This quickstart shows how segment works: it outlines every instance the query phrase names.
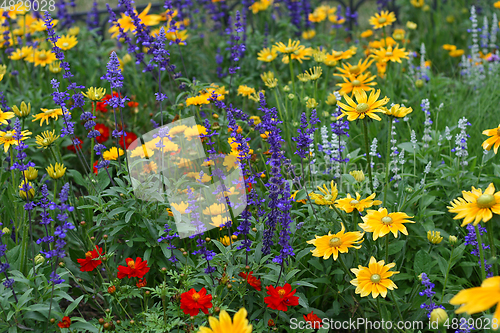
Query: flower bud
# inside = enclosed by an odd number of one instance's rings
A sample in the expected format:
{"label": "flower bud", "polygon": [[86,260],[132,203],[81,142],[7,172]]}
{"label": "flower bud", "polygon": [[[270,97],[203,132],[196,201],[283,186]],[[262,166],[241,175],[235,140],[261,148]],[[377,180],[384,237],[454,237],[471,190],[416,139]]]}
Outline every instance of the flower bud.
{"label": "flower bud", "polygon": [[254,232],[257,232],[257,228],[253,227],[255,228],[252,228],[253,233]]}
{"label": "flower bud", "polygon": [[99,322],[100,325],[103,325],[105,321],[104,320],[103,318],[99,318],[98,322]]}
{"label": "flower bud", "polygon": [[283,88],[283,91],[288,92],[290,91],[290,87],[287,85],[286,84]]}
{"label": "flower bud", "polygon": [[448,239],[450,245],[453,246],[457,243],[458,240],[456,236],[450,235]]}
{"label": "flower bud", "polygon": [[106,233],[104,236],[103,234],[103,239],[106,239],[104,240],[108,239],[108,235]]}
{"label": "flower bud", "polygon": [[61,261],[60,263],[59,261],[59,267],[64,268],[65,267],[65,263]]}
{"label": "flower bud", "polygon": [[8,228],[6,227],[2,229],[2,233],[6,235],[10,235],[11,234],[11,230]]}
{"label": "flower bud", "polygon": [[19,109],[16,105],[12,106],[12,111],[19,117],[25,117],[29,115],[31,111],[31,107],[30,103],[27,104],[23,101],[20,106],[20,108]]}
{"label": "flower bud", "polygon": [[54,324],[56,320],[54,319],[56,318],[51,318],[50,321],[51,324]]}
{"label": "flower bud", "polygon": [[431,324],[437,322],[437,325],[440,329],[449,317],[446,311],[441,308],[437,308],[433,310],[432,311],[430,315],[430,320]]}
{"label": "flower bud", "polygon": [[268,326],[270,327],[274,327],[275,325],[275,323],[273,319],[269,319],[268,322]]}
{"label": "flower bud", "polygon": [[439,244],[444,239],[441,236],[439,231],[430,231],[430,229],[427,233],[427,239],[433,244]]}
{"label": "flower bud", "polygon": [[423,80],[419,79],[415,81],[415,86],[418,88],[422,88],[424,84]]}
{"label": "flower bud", "polygon": [[414,190],[411,186],[407,186],[405,189],[405,192],[408,194],[410,194],[414,192]]}
{"label": "flower bud", "polygon": [[354,177],[354,179],[358,182],[363,182],[365,180],[365,176],[362,170],[358,170],[360,171],[351,171],[349,174]]}
{"label": "flower bud", "polygon": [[37,254],[39,255],[36,255],[34,259],[35,263],[35,265],[38,265],[44,263],[45,259],[41,254]]}
{"label": "flower bud", "polygon": [[289,96],[287,96],[289,100],[291,100],[295,99],[295,95],[291,93],[289,94],[287,95]]}
{"label": "flower bud", "polygon": [[24,176],[25,176],[27,180],[31,181],[35,180],[38,176],[38,170],[32,167],[30,167],[24,172]]}
{"label": "flower bud", "polygon": [[109,294],[113,294],[116,290],[116,288],[113,284],[112,286],[108,287],[108,292]]}

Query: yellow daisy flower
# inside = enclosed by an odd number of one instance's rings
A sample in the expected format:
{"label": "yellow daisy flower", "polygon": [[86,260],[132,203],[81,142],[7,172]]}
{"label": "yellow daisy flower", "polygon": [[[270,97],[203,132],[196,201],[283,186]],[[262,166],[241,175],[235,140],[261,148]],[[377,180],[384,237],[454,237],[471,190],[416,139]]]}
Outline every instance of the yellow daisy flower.
{"label": "yellow daisy flower", "polygon": [[384,260],[377,261],[372,255],[367,268],[360,265],[356,268],[351,268],[351,270],[357,277],[349,282],[356,287],[355,293],[360,295],[362,297],[367,297],[371,292],[373,299],[380,295],[385,298],[387,294],[387,290],[393,290],[398,288],[392,280],[388,279],[395,274],[400,273],[397,271],[388,271],[397,264],[391,263],[386,265]]}
{"label": "yellow daisy flower", "polygon": [[451,213],[458,213],[453,219],[464,219],[462,223],[462,227],[473,222],[475,227],[480,221],[488,222],[493,216],[493,214],[500,214],[500,192],[496,192],[493,183],[490,183],[486,190],[483,193],[481,189],[477,189],[473,186],[471,191],[462,191],[463,198],[458,198],[451,202],[451,207],[447,207]]}
{"label": "yellow daisy flower", "polygon": [[367,215],[362,217],[363,223],[359,223],[359,226],[366,232],[373,232],[373,240],[380,238],[392,232],[395,238],[399,237],[398,236],[398,231],[408,236],[407,230],[403,223],[416,223],[413,221],[409,220],[409,218],[413,218],[402,212],[388,213],[387,208],[379,208],[379,211],[373,210],[367,210]]}
{"label": "yellow daisy flower", "polygon": [[36,119],[31,120],[34,122],[40,120],[40,126],[42,126],[44,121],[46,121],[48,126],[49,122],[49,118],[51,118],[57,120],[59,116],[63,116],[63,113],[61,108],[55,109],[49,109],[41,108],[42,112],[32,116]]}
{"label": "yellow daisy flower", "polygon": [[203,210],[203,214],[208,215],[214,215],[212,216],[220,215],[226,213],[227,213],[226,205],[224,204],[219,204],[215,203],[210,206],[206,208]]}
{"label": "yellow daisy flower", "polygon": [[131,158],[136,157],[149,159],[151,157],[155,154],[155,151],[144,144],[143,144],[139,147],[135,147],[137,148],[133,149],[130,156]]}
{"label": "yellow daisy flower", "polygon": [[46,169],[46,170],[49,176],[53,179],[58,179],[64,176],[66,169],[63,164],[57,163],[56,162],[54,167],[51,163]]}
{"label": "yellow daisy flower", "polygon": [[69,50],[73,48],[73,47],[77,45],[78,41],[76,37],[72,35],[63,35],[57,41],[56,46],[63,50]]}
{"label": "yellow daisy flower", "polygon": [[462,305],[454,312],[458,314],[464,312],[470,315],[485,311],[495,305],[497,306],[493,316],[493,320],[500,323],[500,276],[496,276],[485,279],[482,283],[480,287],[475,287],[463,290],[462,290],[449,301],[450,304],[455,305]]}
{"label": "yellow daisy flower", "polygon": [[28,55],[33,54],[33,48],[30,46],[23,46],[22,48],[18,48],[8,57],[12,60],[20,60],[26,58]]}
{"label": "yellow daisy flower", "polygon": [[6,121],[15,117],[15,114],[12,112],[5,112],[0,109],[0,124],[1,124],[7,125],[9,123]]}
{"label": "yellow daisy flower", "polygon": [[83,95],[89,99],[93,101],[97,101],[101,100],[104,96],[106,92],[106,89],[103,88],[89,87],[86,93],[82,92]]}
{"label": "yellow daisy flower", "polygon": [[500,145],[500,124],[498,127],[493,129],[485,130],[481,133],[484,135],[490,136],[491,137],[486,140],[482,143],[482,145],[483,149],[488,150],[494,149],[495,154],[497,154],[498,148]]}
{"label": "yellow daisy flower", "polygon": [[364,241],[362,238],[364,234],[360,232],[349,232],[345,233],[345,228],[342,223],[342,230],[338,233],[334,234],[328,233],[328,235],[322,236],[316,236],[315,234],[315,239],[307,241],[308,244],[313,244],[316,248],[313,250],[311,250],[313,256],[318,257],[323,257],[326,261],[332,254],[334,260],[337,260],[339,253],[348,253],[348,248],[352,247],[356,249],[362,248],[360,244]]}
{"label": "yellow daisy flower", "polygon": [[371,37],[373,35],[373,31],[370,29],[363,31],[360,35],[360,37],[365,38]]}
{"label": "yellow daisy flower", "polygon": [[208,134],[207,133],[207,131],[205,127],[201,125],[197,125],[195,126],[186,128],[184,132],[184,136],[186,137],[188,141],[191,141],[193,138],[203,134],[204,135]]}
{"label": "yellow daisy flower", "polygon": [[452,51],[450,51],[449,54],[451,57],[460,57],[465,53],[463,49],[457,49]]}
{"label": "yellow daisy flower", "polygon": [[299,63],[303,64],[303,60],[309,60],[311,55],[313,54],[313,49],[311,48],[305,48],[302,44],[297,50],[292,53],[288,55],[284,55],[282,59],[283,64],[288,64],[290,59],[299,61]]}
{"label": "yellow daisy flower", "polygon": [[376,59],[377,59],[378,62],[388,62],[388,61],[401,63],[401,59],[408,59],[408,56],[409,52],[405,52],[405,48],[401,48],[401,49],[396,45],[395,47],[391,46],[387,47],[387,49],[383,48],[381,48],[377,50],[371,50],[372,54],[371,56]]}
{"label": "yellow daisy flower", "polygon": [[274,60],[277,56],[278,55],[276,50],[274,47],[270,49],[269,48],[265,48],[260,51],[259,51],[257,60],[265,62],[270,62]]}
{"label": "yellow daisy flower", "polygon": [[332,74],[335,76],[341,76],[339,77],[348,76],[355,76],[363,74],[364,71],[368,69],[371,65],[373,63],[374,59],[367,58],[364,60],[359,60],[357,64],[356,65],[352,65],[349,63],[342,63],[342,67],[336,67],[336,68],[341,74]]}
{"label": "yellow daisy flower", "polygon": [[349,172],[350,175],[354,177],[354,179],[358,182],[363,182],[365,180],[365,176],[362,170],[356,171],[358,170],[354,170],[354,171]]}
{"label": "yellow daisy flower", "polygon": [[[25,200],[27,199],[27,195],[25,190],[22,189],[25,187],[26,182],[24,179],[19,186],[19,194],[21,198]],[[33,198],[35,194],[35,190],[33,184],[30,182],[28,182],[29,189],[28,191],[29,199],[33,199]]]}
{"label": "yellow daisy flower", "polygon": [[31,181],[35,180],[38,176],[38,170],[33,167],[29,167],[28,170],[24,171],[24,176],[27,180]]}
{"label": "yellow daisy flower", "polygon": [[178,203],[172,203],[170,204],[172,208],[179,212],[181,214],[185,214],[187,209],[189,205],[189,204],[182,201],[181,202],[177,204]]}
{"label": "yellow daisy flower", "polygon": [[[18,144],[18,140],[13,137],[17,134],[15,130],[10,130],[12,131],[8,131],[4,132],[0,131],[0,145],[4,145],[4,152],[8,151],[11,145],[13,145],[17,146]],[[28,136],[32,134],[32,133],[27,130],[25,130],[21,132],[22,136],[21,141],[23,141],[29,138]]]}
{"label": "yellow daisy flower", "polygon": [[25,61],[33,63],[36,65],[34,66],[40,66],[44,67],[49,64],[57,60],[56,55],[50,51],[42,50],[36,50],[34,54],[32,53],[25,57]]}
{"label": "yellow daisy flower", "polygon": [[385,11],[381,11],[381,13],[377,13],[369,19],[369,23],[375,28],[373,29],[379,29],[390,25],[397,20],[396,19],[394,12]]}
{"label": "yellow daisy flower", "polygon": [[356,208],[360,213],[365,209],[373,206],[382,204],[381,200],[373,200],[377,194],[374,193],[365,199],[361,199],[360,194],[356,192],[356,198],[354,198],[348,193],[346,198],[336,200],[335,205],[337,208],[341,209],[347,213],[351,213]]}
{"label": "yellow daisy flower", "polygon": [[330,188],[328,188],[324,183],[322,187],[318,186],[318,190],[323,194],[318,194],[314,193],[314,199],[311,197],[315,202],[316,204],[321,205],[332,205],[334,204],[337,197],[338,193],[337,185],[335,184],[333,180],[332,180],[330,184]]}
{"label": "yellow daisy flower", "polygon": [[336,84],[342,88],[338,91],[342,95],[364,91],[369,91],[375,89],[371,87],[378,83],[373,81],[376,77],[376,75],[371,76],[370,72],[357,76],[341,76],[344,81],[343,83]]}
{"label": "yellow daisy flower", "polygon": [[374,113],[385,111],[381,107],[385,105],[389,102],[389,98],[385,97],[379,101],[378,99],[380,95],[380,90],[372,90],[369,97],[364,90],[360,90],[360,91],[353,93],[356,98],[356,103],[348,95],[343,95],[348,105],[347,105],[338,101],[338,105],[342,108],[342,115],[337,118],[339,119],[345,116],[347,116],[348,121],[352,121],[358,119],[363,119],[367,116],[373,119],[381,121],[381,118]]}
{"label": "yellow daisy flower", "polygon": [[284,54],[288,54],[296,52],[300,47],[300,41],[297,40],[292,42],[291,38],[290,40],[289,38],[288,45],[286,45],[282,42],[277,42],[274,47],[275,47],[276,51],[277,51]]}
{"label": "yellow daisy flower", "polygon": [[249,87],[245,85],[240,85],[237,90],[237,95],[240,95],[246,97],[250,96],[253,93],[255,93],[255,89],[251,87]]}
{"label": "yellow daisy flower", "polygon": [[108,150],[102,153],[104,154],[102,155],[104,160],[117,160],[118,158],[118,153],[120,157],[121,156],[124,155],[124,151],[120,148],[119,150],[117,147],[113,147]]}
{"label": "yellow daisy flower", "polygon": [[450,44],[445,44],[441,47],[445,50],[448,51],[452,51],[457,49],[458,48],[454,45]]}
{"label": "yellow daisy flower", "polygon": [[252,325],[250,325],[247,316],[247,312],[245,308],[241,308],[234,316],[233,321],[227,312],[225,310],[221,310],[218,321],[215,317],[210,316],[208,319],[211,328],[204,327],[200,327],[198,333],[229,333],[227,332],[236,333],[252,333]]}
{"label": "yellow daisy flower", "polygon": [[59,137],[59,135],[55,136],[55,130],[50,131],[46,130],[48,131],[44,131],[41,135],[37,135],[35,139],[39,149],[45,149],[47,148],[56,141]]}
{"label": "yellow daisy flower", "polygon": [[316,31],[313,29],[309,30],[307,30],[302,32],[302,38],[306,40],[309,40],[315,37],[316,35]]}
{"label": "yellow daisy flower", "polygon": [[440,244],[443,239],[439,231],[430,231],[430,229],[427,233],[427,238],[431,244]]}
{"label": "yellow daisy flower", "polygon": [[394,104],[390,109],[383,107],[384,112],[386,115],[395,117],[400,118],[404,117],[411,113],[413,111],[411,107],[406,107],[402,105],[398,104]]}

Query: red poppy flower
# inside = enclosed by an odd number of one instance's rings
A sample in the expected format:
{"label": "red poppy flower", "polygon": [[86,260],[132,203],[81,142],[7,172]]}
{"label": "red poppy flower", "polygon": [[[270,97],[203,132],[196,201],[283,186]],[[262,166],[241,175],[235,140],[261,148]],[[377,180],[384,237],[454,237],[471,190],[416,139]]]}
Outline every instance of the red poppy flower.
{"label": "red poppy flower", "polygon": [[96,245],[94,250],[86,252],[85,257],[85,259],[77,259],[77,260],[80,265],[80,271],[84,272],[88,272],[93,271],[96,267],[102,263],[102,261],[96,258],[98,258],[102,255],[103,251],[100,247]]}
{"label": "red poppy flower", "polygon": [[135,277],[142,278],[151,269],[147,265],[147,260],[143,261],[140,257],[137,257],[135,262],[132,258],[127,258],[126,261],[127,266],[120,265],[118,268],[118,278],[121,279],[127,276],[129,278]]}
{"label": "red poppy flower", "polygon": [[306,315],[303,315],[305,321],[311,324],[312,328],[317,329],[318,329],[322,327],[322,320],[315,314],[312,312]]}
{"label": "red poppy flower", "polygon": [[289,306],[295,306],[299,304],[299,297],[293,296],[297,290],[292,290],[291,285],[287,283],[283,287],[279,287],[275,288],[271,285],[266,287],[268,296],[264,298],[265,303],[267,304],[269,308],[281,311],[287,311]]}
{"label": "red poppy flower", "polygon": [[136,285],[139,289],[140,288],[145,287],[147,284],[147,282],[145,278],[141,279],[136,283]]}
{"label": "red poppy flower", "polygon": [[200,309],[204,314],[208,314],[208,309],[212,308],[212,295],[207,295],[205,290],[207,289],[203,288],[197,293],[193,287],[192,289],[185,293],[181,294],[181,308],[185,314],[189,314],[191,316],[196,316],[199,312]]}
{"label": "red poppy flower", "polygon": [[83,141],[79,138],[77,137],[74,139],[78,140],[79,144],[75,147],[75,145],[73,144],[67,146],[67,149],[75,153],[76,153],[76,148],[80,149],[81,151],[82,147],[82,143]]}
{"label": "red poppy flower", "polygon": [[136,107],[140,104],[134,101],[129,101],[127,104],[128,106],[134,108],[132,107]]}
{"label": "red poppy flower", "polygon": [[61,319],[63,320],[59,322],[58,325],[61,328],[69,328],[71,324],[71,321],[69,317],[67,316],[65,316]]}
{"label": "red poppy flower", "polygon": [[[126,148],[129,148],[129,146],[137,139],[137,135],[135,133],[131,132],[125,132],[125,140]],[[123,140],[122,137],[119,141],[120,146],[124,149],[125,149],[123,146]],[[136,147],[130,147],[131,148],[129,149],[133,149]]]}
{"label": "red poppy flower", "polygon": [[100,136],[98,136],[94,139],[99,143],[102,143],[108,140],[109,138],[110,133],[110,129],[106,126],[103,124],[96,124],[94,129],[100,132]]}
{"label": "red poppy flower", "polygon": [[253,271],[251,271],[247,274],[241,271],[239,274],[239,276],[245,279],[246,279],[247,283],[251,285],[254,288],[259,291],[261,291],[261,280],[252,275]]}

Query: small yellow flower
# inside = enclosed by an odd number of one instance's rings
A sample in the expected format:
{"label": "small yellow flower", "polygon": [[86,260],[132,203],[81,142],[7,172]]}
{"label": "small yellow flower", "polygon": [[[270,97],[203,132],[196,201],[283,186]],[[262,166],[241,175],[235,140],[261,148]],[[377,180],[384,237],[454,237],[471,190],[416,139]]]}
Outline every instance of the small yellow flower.
{"label": "small yellow flower", "polygon": [[328,188],[324,183],[322,187],[318,186],[318,190],[323,194],[318,194],[314,193],[310,196],[312,200],[314,200],[316,204],[321,205],[333,205],[338,195],[338,191],[337,186],[334,182],[333,179],[330,184],[330,188]]}
{"label": "small yellow flower", "polygon": [[372,36],[373,35],[373,31],[370,29],[363,31],[360,36],[363,38],[367,38]]}
{"label": "small yellow flower", "polygon": [[58,117],[63,115],[63,112],[61,108],[53,109],[49,109],[41,108],[42,112],[32,116],[36,118],[31,121],[34,122],[40,120],[40,126],[42,126],[44,121],[46,121],[47,125],[49,124],[49,118],[53,119],[58,120]]}
{"label": "small yellow flower", "polygon": [[405,31],[402,29],[395,29],[392,36],[396,41],[402,41],[404,39],[405,35]]}
{"label": "small yellow flower", "polygon": [[80,30],[81,29],[77,26],[75,26],[68,29],[68,34],[72,36],[77,36],[79,34]]}
{"label": "small yellow flower", "polygon": [[263,82],[266,82],[268,80],[274,79],[274,77],[275,77],[273,72],[271,71],[267,72],[265,72],[260,75],[261,78]]}
{"label": "small yellow flower", "polygon": [[452,247],[453,246],[457,243],[458,240],[456,236],[450,235],[448,239],[448,241]]}
{"label": "small yellow flower", "polygon": [[59,135],[55,136],[55,130],[50,131],[46,130],[48,131],[44,131],[41,135],[37,135],[36,138],[36,144],[39,146],[36,148],[42,149],[46,149],[56,141],[59,137]]}
{"label": "small yellow flower", "polygon": [[441,308],[436,308],[431,312],[430,316],[429,321],[430,319],[430,323],[437,323],[437,327],[442,328],[442,327],[446,322],[449,318],[449,317],[446,311]]}
{"label": "small yellow flower", "polygon": [[35,180],[38,176],[38,170],[33,167],[29,167],[28,170],[24,171],[24,176],[27,180],[31,181]]}
{"label": "small yellow flower", "polygon": [[377,13],[369,19],[369,23],[375,28],[373,29],[378,29],[382,28],[386,26],[392,25],[392,23],[396,21],[396,18],[394,13],[393,12],[385,11],[381,11],[381,13]]}
{"label": "small yellow flower", "polygon": [[24,46],[21,48],[17,48],[14,52],[10,53],[12,54],[8,57],[12,60],[20,60],[25,58],[29,55],[33,53],[33,48],[30,46]]}
{"label": "small yellow flower", "polygon": [[248,96],[249,99],[254,101],[255,102],[260,102],[260,93],[265,94],[265,91],[263,90],[261,90],[257,92],[253,92],[250,96]]}
{"label": "small yellow flower", "polygon": [[118,156],[120,156],[124,155],[124,151],[120,148],[119,150],[117,147],[113,147],[108,150],[102,153],[104,154],[102,155],[104,160],[117,160],[118,158]]}
{"label": "small yellow flower", "polygon": [[[12,131],[8,131],[4,132],[0,131],[0,145],[4,145],[4,152],[8,151],[10,147],[14,145],[17,146],[19,142],[18,139],[15,139],[16,131],[14,130],[10,130]],[[29,138],[28,136],[32,134],[32,133],[27,130],[25,130],[21,132],[22,136],[21,141],[23,141]]]}
{"label": "small yellow flower", "polygon": [[493,5],[495,6],[493,7],[500,9],[500,1],[496,1]]}
{"label": "small yellow flower", "polygon": [[210,206],[206,208],[203,210],[203,214],[208,215],[216,216],[217,215],[227,214],[227,208],[225,204],[219,204],[215,203]]}
{"label": "small yellow flower", "polygon": [[485,130],[482,133],[482,134],[490,137],[482,143],[482,148],[486,150],[491,150],[493,147],[495,154],[497,154],[498,148],[500,145],[500,125],[496,128]]}
{"label": "small yellow flower", "polygon": [[455,19],[456,18],[452,15],[448,15],[446,18],[447,23],[454,23]]}
{"label": "small yellow flower", "polygon": [[100,88],[90,87],[89,89],[88,87],[87,93],[82,92],[83,95],[89,99],[93,101],[97,101],[101,100],[104,96],[106,92],[106,89],[102,88]]}
{"label": "small yellow flower", "polygon": [[304,83],[309,81],[310,79],[308,74],[306,73],[302,73],[298,75],[297,74],[297,79],[298,77],[299,81],[304,82]]}
{"label": "small yellow flower", "polygon": [[[24,179],[19,186],[19,194],[22,199],[27,200],[27,195],[25,189],[26,191],[25,185],[26,183]],[[27,182],[27,186],[29,187],[28,191],[29,199],[33,199],[33,198],[35,194],[35,190],[32,183],[31,182]]]}
{"label": "small yellow flower", "polygon": [[181,214],[185,214],[187,209],[189,206],[189,204],[184,202],[184,201],[179,202],[181,203],[171,203],[171,206],[173,209]]}
{"label": "small yellow flower", "polygon": [[369,97],[364,90],[359,90],[361,91],[354,92],[356,99],[356,103],[348,95],[343,95],[348,105],[347,105],[338,101],[338,105],[342,108],[342,115],[338,117],[339,119],[345,116],[347,116],[348,121],[352,121],[358,119],[363,119],[367,116],[373,119],[380,121],[382,119],[375,113],[380,112],[385,112],[380,108],[385,105],[389,102],[389,98],[385,97],[379,101],[378,99],[380,95],[380,90],[372,90]]}
{"label": "small yellow flower", "polygon": [[255,93],[255,89],[251,87],[249,87],[245,85],[240,85],[237,90],[237,95],[240,95],[246,97],[250,96],[253,93]]}
{"label": "small yellow flower", "polygon": [[72,35],[63,35],[57,41],[56,46],[66,51],[71,49],[75,46],[76,46],[78,42],[76,37]]}
{"label": "small yellow flower", "polygon": [[53,179],[58,179],[64,176],[66,169],[63,164],[57,163],[56,162],[54,167],[51,163],[46,169],[46,170],[49,176]]}
{"label": "small yellow flower", "polygon": [[365,199],[361,199],[360,194],[356,192],[356,198],[354,198],[348,193],[346,198],[336,200],[335,205],[337,208],[341,209],[347,213],[351,213],[355,208],[358,212],[362,212],[365,209],[373,206],[382,204],[382,201],[378,200],[373,200],[377,194],[374,193]]}
{"label": "small yellow flower", "polygon": [[439,231],[430,231],[430,229],[427,233],[427,239],[433,244],[440,244],[443,239],[443,237],[441,236]]}
{"label": "small yellow flower", "polygon": [[309,72],[306,71],[306,74],[310,77],[308,78],[312,81],[318,80],[321,77],[322,73],[322,68],[318,66],[314,66],[314,67],[309,69]]}
{"label": "small yellow flower", "polygon": [[36,50],[34,54],[32,53],[25,57],[25,61],[33,63],[36,65],[34,66],[40,66],[44,67],[49,64],[57,60],[56,56],[52,51],[40,50]]}
{"label": "small yellow flower", "polygon": [[417,28],[417,24],[411,21],[409,21],[406,23],[406,27],[411,30],[415,30]]}
{"label": "small yellow flower", "polygon": [[351,270],[357,277],[349,282],[356,287],[355,293],[360,295],[361,297],[365,297],[371,294],[374,299],[380,295],[385,298],[387,294],[387,290],[393,290],[398,288],[392,280],[388,279],[395,274],[400,273],[397,271],[391,272],[388,270],[392,268],[397,264],[391,263],[386,265],[384,260],[377,261],[373,256],[370,259],[368,267],[364,267],[360,265],[356,268],[351,268]]}
{"label": "small yellow flower", "polygon": [[335,234],[328,233],[328,235],[320,236],[315,235],[315,239],[307,241],[308,244],[311,244],[316,247],[314,250],[311,250],[312,256],[317,257],[321,257],[325,260],[329,259],[333,254],[333,259],[337,260],[339,253],[348,253],[348,249],[352,247],[356,249],[360,249],[362,245],[360,245],[363,241],[363,233],[359,232],[345,232],[345,228],[343,224],[341,224],[342,228],[341,231]]}
{"label": "small yellow flower", "polygon": [[277,51],[274,47],[270,49],[269,48],[265,48],[260,51],[259,51],[257,60],[265,62],[270,62],[274,60],[277,56],[278,55]]}
{"label": "small yellow flower", "polygon": [[252,325],[250,325],[247,316],[247,312],[245,308],[241,308],[234,316],[232,321],[228,313],[225,310],[221,310],[219,317],[219,320],[211,316],[207,319],[210,325],[210,328],[206,327],[200,327],[198,333],[252,333]]}
{"label": "small yellow flower", "polygon": [[500,191],[495,193],[495,188],[492,182],[484,192],[480,189],[473,187],[471,191],[462,191],[463,198],[458,198],[451,202],[451,207],[447,207],[451,213],[456,213],[457,215],[453,219],[464,219],[462,223],[462,227],[473,222],[474,227],[482,221],[487,222],[493,217],[493,214],[500,214]]}
{"label": "small yellow flower", "polygon": [[497,328],[500,321],[500,276],[496,276],[485,279],[482,283],[480,287],[475,287],[468,289],[462,290],[449,301],[450,304],[455,305],[462,305],[454,312],[458,314],[464,312],[470,315],[488,310],[491,306],[497,305],[495,313],[494,313],[492,322],[496,322]]}
{"label": "small yellow flower", "polygon": [[349,174],[354,177],[357,182],[363,182],[365,180],[365,176],[362,170],[358,170],[360,171],[351,171]]}
{"label": "small yellow flower", "polygon": [[50,64],[49,65],[49,71],[54,74],[57,74],[61,72],[62,70],[61,66],[60,68],[60,63],[59,61],[55,61]]}
{"label": "small yellow flower", "polygon": [[410,2],[414,7],[418,8],[422,8],[424,6],[425,2],[425,0],[410,0]]}
{"label": "small yellow flower", "polygon": [[15,114],[12,112],[5,112],[0,109],[0,124],[1,124],[7,125],[9,123],[6,121],[15,117]]}
{"label": "small yellow flower", "polygon": [[333,106],[337,104],[337,97],[334,93],[330,93],[327,97],[326,104],[330,106]]}
{"label": "small yellow flower", "polygon": [[402,105],[396,104],[389,109],[384,107],[383,109],[385,114],[389,116],[392,116],[397,118],[401,118],[406,116],[412,112],[413,111],[411,107],[406,107]]}
{"label": "small yellow flower", "polygon": [[297,41],[292,41],[290,38],[287,45],[282,42],[277,42],[275,45],[275,47],[276,51],[277,51],[284,54],[288,54],[293,53],[299,50],[300,48],[300,41],[296,40]]}
{"label": "small yellow flower", "polygon": [[383,237],[391,232],[392,232],[396,239],[399,231],[405,235],[409,235],[404,223],[416,223],[413,221],[409,220],[410,216],[402,212],[388,213],[387,208],[379,208],[379,210],[367,210],[367,215],[362,217],[364,223],[360,223],[359,226],[366,232],[373,232],[373,240]]}
{"label": "small yellow flower", "polygon": [[249,119],[253,120],[253,124],[254,126],[260,124],[261,122],[261,120],[259,116],[250,116]]}
{"label": "small yellow flower", "polygon": [[457,49],[452,51],[450,51],[449,54],[451,57],[460,57],[464,54],[464,50],[462,49]]}
{"label": "small yellow flower", "polygon": [[312,109],[316,108],[319,104],[314,98],[309,98],[306,103],[306,107],[310,109]]}
{"label": "small yellow flower", "polygon": [[302,32],[302,38],[306,40],[309,40],[315,37],[316,35],[316,31],[313,29],[309,30],[307,30]]}

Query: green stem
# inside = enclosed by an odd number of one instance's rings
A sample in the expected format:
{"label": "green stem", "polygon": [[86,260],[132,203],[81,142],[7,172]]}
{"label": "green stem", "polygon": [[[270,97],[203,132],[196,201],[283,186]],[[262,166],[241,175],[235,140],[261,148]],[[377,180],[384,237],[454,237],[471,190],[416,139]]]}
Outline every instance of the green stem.
{"label": "green stem", "polygon": [[[493,219],[488,222],[490,223],[486,223],[487,227],[487,231],[489,239],[489,245],[491,250],[491,254],[492,258],[496,259],[496,249],[494,241],[493,226],[493,221],[496,219]],[[493,272],[494,276],[498,276],[498,269],[497,262],[498,261],[494,260],[493,265]]]}
{"label": "green stem", "polygon": [[332,207],[339,216],[344,224],[347,225],[348,225],[347,222],[343,216],[335,205],[330,206]]}
{"label": "green stem", "polygon": [[365,149],[368,168],[369,183],[371,192],[374,192],[372,175],[371,165],[371,161],[369,145],[368,129],[367,126],[368,118],[363,119],[363,125],[365,144]]}
{"label": "green stem", "polygon": [[453,256],[454,249],[453,247],[448,262],[445,278],[443,288],[442,295],[440,299],[440,302],[442,302],[444,296],[449,274],[451,263]]}
{"label": "green stem", "polygon": [[386,162],[385,169],[386,167],[385,174],[385,184],[383,202],[383,207],[386,207],[387,192],[389,187],[389,177],[390,157],[391,140],[392,126],[392,118],[388,116],[389,120],[388,134],[387,141],[387,147]]}
{"label": "green stem", "polygon": [[395,298],[393,290],[389,290],[390,295],[400,317],[401,321],[404,321],[404,319],[402,315],[401,311],[399,307],[399,305]]}
{"label": "green stem", "polygon": [[486,276],[485,265],[484,260],[483,245],[480,232],[479,231],[478,227],[476,224],[475,229],[476,235],[479,249],[480,255],[480,268],[482,280],[485,280]]}
{"label": "green stem", "polygon": [[386,264],[388,264],[389,252],[389,235],[388,233],[385,237],[385,260]]}
{"label": "green stem", "polygon": [[351,272],[347,267],[343,261],[341,253],[338,257],[339,261],[341,265],[348,275],[350,279],[354,279],[354,277]]}
{"label": "green stem", "polygon": [[292,86],[293,93],[295,93],[295,84],[294,75],[292,59],[291,58],[291,54],[288,55],[289,63],[290,72],[291,76]]}

